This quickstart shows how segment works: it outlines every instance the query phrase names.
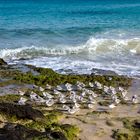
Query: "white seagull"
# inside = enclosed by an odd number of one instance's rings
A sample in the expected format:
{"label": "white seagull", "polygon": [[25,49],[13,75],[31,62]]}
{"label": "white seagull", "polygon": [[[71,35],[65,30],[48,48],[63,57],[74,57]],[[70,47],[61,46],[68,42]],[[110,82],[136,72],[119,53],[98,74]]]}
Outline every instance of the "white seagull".
{"label": "white seagull", "polygon": [[22,97],[25,93],[25,91],[23,91],[19,90],[18,92]]}
{"label": "white seagull", "polygon": [[50,99],[46,101],[46,105],[49,107],[53,105],[54,104],[54,100],[52,99]]}
{"label": "white seagull", "polygon": [[25,98],[21,97],[19,101],[18,102],[19,105],[25,105],[25,102],[28,100]]}
{"label": "white seagull", "polygon": [[133,103],[136,104],[138,103],[137,95],[133,95],[131,100],[132,100]]}
{"label": "white seagull", "polygon": [[114,105],[113,103],[109,105],[109,109],[110,108],[112,109],[116,107],[115,104]]}

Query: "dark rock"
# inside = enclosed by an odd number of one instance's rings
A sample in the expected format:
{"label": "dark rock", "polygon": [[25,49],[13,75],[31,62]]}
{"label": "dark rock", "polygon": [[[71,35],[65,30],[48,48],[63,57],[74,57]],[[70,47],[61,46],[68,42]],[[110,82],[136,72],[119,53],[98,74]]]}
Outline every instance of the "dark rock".
{"label": "dark rock", "polygon": [[0,58],[0,65],[7,65],[7,64],[4,60]]}
{"label": "dark rock", "polygon": [[40,132],[36,130],[27,128],[24,126],[18,124],[8,123],[2,128],[0,128],[0,140],[26,140],[39,139],[41,138],[43,140],[55,140],[53,139],[62,140],[68,140],[64,137],[66,136],[61,132],[45,131],[47,132]]}
{"label": "dark rock", "polygon": [[67,138],[65,136],[62,132],[53,132],[49,135],[53,138],[51,139],[62,140],[67,140]]}
{"label": "dark rock", "polygon": [[134,125],[135,128],[140,128],[140,119],[139,121],[137,120]]}
{"label": "dark rock", "polygon": [[113,71],[107,70],[95,69],[94,67],[92,70],[92,74],[90,75],[107,75],[111,76],[112,75],[113,76],[118,74]]}
{"label": "dark rock", "polygon": [[11,124],[9,123],[5,125],[3,129],[2,127],[0,130],[0,140],[26,140],[37,137],[44,135],[45,137],[44,133],[40,132],[39,131],[30,129],[18,124],[17,125],[15,124]]}
{"label": "dark rock", "polygon": [[21,105],[23,106],[19,105],[10,103],[0,103],[0,112],[2,112],[8,115],[14,115],[18,118],[26,119],[24,118],[35,120],[42,120],[40,119],[44,118],[44,116],[41,111],[34,109],[30,106],[28,105]]}

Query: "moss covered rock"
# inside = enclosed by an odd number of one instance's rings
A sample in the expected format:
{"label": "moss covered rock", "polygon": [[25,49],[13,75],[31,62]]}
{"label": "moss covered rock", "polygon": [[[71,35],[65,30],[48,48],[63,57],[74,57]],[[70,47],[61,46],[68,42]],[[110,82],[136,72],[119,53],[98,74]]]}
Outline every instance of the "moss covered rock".
{"label": "moss covered rock", "polygon": [[53,139],[58,140],[67,140],[67,139],[63,133],[62,132],[47,130],[45,132],[41,132],[34,129],[30,129],[22,125],[16,124],[8,123],[2,128],[0,128],[0,139],[3,140],[55,140]]}
{"label": "moss covered rock", "polygon": [[10,116],[14,115],[18,118],[29,119],[35,120],[39,120],[44,118],[44,116],[41,111],[34,109],[30,106],[24,105],[22,105],[22,106],[10,103],[0,103],[0,111],[1,113],[5,113],[5,114]]}
{"label": "moss covered rock", "polygon": [[140,122],[139,124],[140,119],[138,119],[134,120],[130,118],[131,119],[127,118],[124,118],[122,119],[124,127],[123,129],[114,130],[113,137],[114,138],[117,140],[140,140]]}

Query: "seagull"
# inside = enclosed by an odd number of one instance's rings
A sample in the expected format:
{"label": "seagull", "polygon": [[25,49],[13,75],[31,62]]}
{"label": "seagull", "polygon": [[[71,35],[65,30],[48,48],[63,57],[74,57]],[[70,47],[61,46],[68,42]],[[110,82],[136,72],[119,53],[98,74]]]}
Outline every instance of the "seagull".
{"label": "seagull", "polygon": [[85,84],[79,81],[77,81],[76,84],[78,86],[82,87],[82,88],[86,86]]}
{"label": "seagull", "polygon": [[121,100],[117,98],[116,100],[115,98],[115,103],[118,104],[119,104]]}
{"label": "seagull", "polygon": [[71,84],[70,83],[66,83],[65,86],[68,91],[72,91],[72,89],[73,89]]}
{"label": "seagull", "polygon": [[72,98],[72,102],[75,103],[78,101],[74,98]]}
{"label": "seagull", "polygon": [[25,105],[25,102],[28,100],[25,98],[21,97],[19,101],[18,102],[19,105]]}
{"label": "seagull", "polygon": [[62,85],[57,85],[56,90],[61,91],[65,90],[63,86],[62,88]]}
{"label": "seagull", "polygon": [[66,99],[61,97],[59,100],[61,104],[62,102],[63,104],[66,103]]}
{"label": "seagull", "polygon": [[113,94],[113,95],[117,94],[116,89],[113,87],[111,86],[109,87],[107,92],[109,93],[107,94]]}
{"label": "seagull", "polygon": [[36,101],[37,99],[37,94],[33,92],[31,92],[30,97],[31,102],[32,101]]}
{"label": "seagull", "polygon": [[92,89],[94,86],[94,84],[90,82],[89,81],[89,85]]}
{"label": "seagull", "polygon": [[114,101],[118,98],[117,95],[111,95],[112,100]]}
{"label": "seagull", "polygon": [[80,106],[80,104],[76,103],[74,105],[75,108],[79,108]]}
{"label": "seagull", "polygon": [[111,86],[108,88],[112,91],[115,91],[115,88]]}
{"label": "seagull", "polygon": [[70,91],[71,96],[72,95],[76,95],[76,92],[74,91]]}
{"label": "seagull", "polygon": [[97,93],[96,95],[92,90],[88,90],[88,94],[94,97],[95,99],[97,97]]}
{"label": "seagull", "polygon": [[82,92],[81,95],[83,98],[86,94],[86,92]]}
{"label": "seagull", "polygon": [[40,102],[42,103],[46,101],[41,97],[35,93],[33,92],[31,92],[30,97],[30,99],[31,101]]}
{"label": "seagull", "polygon": [[45,89],[41,87],[39,87],[39,91],[43,92]]}
{"label": "seagull", "polygon": [[110,82],[112,79],[112,77],[109,77]]}
{"label": "seagull", "polygon": [[87,90],[88,94],[90,95],[95,94],[92,90]]}
{"label": "seagull", "polygon": [[138,103],[137,95],[133,95],[131,100],[132,100],[133,103],[136,104]]}
{"label": "seagull", "polygon": [[82,96],[78,96],[78,98],[76,98],[80,101],[83,101],[84,98]]}
{"label": "seagull", "polygon": [[109,109],[110,107],[111,109],[116,107],[115,104],[114,105],[113,103],[109,105]]}
{"label": "seagull", "polygon": [[70,108],[69,107],[68,112],[69,114],[73,114],[76,113],[77,109],[73,108],[72,109]]}
{"label": "seagull", "polygon": [[83,88],[81,85],[77,85],[77,90],[82,90]]}
{"label": "seagull", "polygon": [[54,100],[52,99],[50,99],[46,101],[46,105],[49,107],[53,105],[54,104]]}
{"label": "seagull", "polygon": [[121,92],[125,91],[124,90],[124,88],[120,87],[118,87],[118,91]]}
{"label": "seagull", "polygon": [[33,88],[38,89],[39,87],[37,85],[33,85]]}
{"label": "seagull", "polygon": [[92,96],[90,96],[88,97],[90,101],[93,101],[94,100]]}
{"label": "seagull", "polygon": [[76,98],[76,96],[77,95],[73,94],[69,96],[70,101],[71,100]]}
{"label": "seagull", "polygon": [[52,86],[48,84],[46,84],[46,88],[45,89],[51,90],[52,88]]}
{"label": "seagull", "polygon": [[94,100],[90,100],[89,103],[94,104],[96,104],[96,101]]}
{"label": "seagull", "polygon": [[25,92],[20,90],[18,92],[22,97],[25,93]]}
{"label": "seagull", "polygon": [[88,108],[92,109],[94,106],[93,104],[89,103],[88,106]]}
{"label": "seagull", "polygon": [[102,87],[101,83],[100,83],[97,81],[95,81],[95,85],[98,89],[102,89]]}
{"label": "seagull", "polygon": [[52,99],[54,97],[52,95],[46,92],[42,92],[43,96],[47,98]]}
{"label": "seagull", "polygon": [[92,97],[96,98],[97,96],[98,95],[93,92],[91,95]]}
{"label": "seagull", "polygon": [[123,99],[126,101],[130,100],[129,99],[126,95]]}
{"label": "seagull", "polygon": [[128,92],[125,90],[126,91],[122,91],[121,94],[123,98],[127,95]]}
{"label": "seagull", "polygon": [[60,92],[59,91],[54,89],[54,92],[52,92],[56,95],[60,95],[62,93]]}
{"label": "seagull", "polygon": [[84,98],[83,97],[80,101],[83,103],[86,103],[88,101]]}
{"label": "seagull", "polygon": [[37,102],[44,103],[45,101],[43,98],[38,95],[37,96],[37,97],[35,101]]}
{"label": "seagull", "polygon": [[69,106],[65,105],[62,106],[63,110],[67,111],[71,108]]}
{"label": "seagull", "polygon": [[109,87],[105,86],[104,87],[104,92],[107,93],[109,92]]}
{"label": "seagull", "polygon": [[80,100],[81,96],[77,95],[75,95],[75,98],[78,100]]}

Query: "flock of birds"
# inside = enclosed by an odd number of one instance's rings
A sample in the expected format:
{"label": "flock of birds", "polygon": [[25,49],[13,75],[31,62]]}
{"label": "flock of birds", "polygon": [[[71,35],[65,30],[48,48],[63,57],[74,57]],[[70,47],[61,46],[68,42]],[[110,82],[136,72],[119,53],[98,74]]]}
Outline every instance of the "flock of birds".
{"label": "flock of birds", "polygon": [[69,114],[73,114],[77,112],[83,106],[81,105],[86,105],[86,107],[90,109],[94,108],[94,107],[97,102],[97,98],[102,95],[101,94],[98,94],[94,92],[99,90],[102,91],[102,94],[104,97],[108,97],[110,100],[109,108],[115,108],[118,104],[122,102],[122,101],[129,102],[136,104],[140,102],[139,101],[137,95],[134,95],[130,98],[127,97],[127,92],[128,91],[121,87],[115,88],[111,86],[106,86],[96,81],[94,83],[90,82],[89,82],[88,86],[81,82],[77,81],[78,82],[74,85],[68,83],[56,86],[55,88],[47,84],[45,88],[34,85],[33,84],[33,88],[39,91],[42,95],[39,96],[38,94],[33,91],[30,94],[30,99],[28,99],[22,96],[26,93],[22,91],[19,91],[19,94],[22,95],[18,102],[19,105],[25,105],[28,100],[32,101],[30,102],[42,103],[49,107],[53,106],[55,104],[60,104],[61,106],[61,110],[68,112]]}

